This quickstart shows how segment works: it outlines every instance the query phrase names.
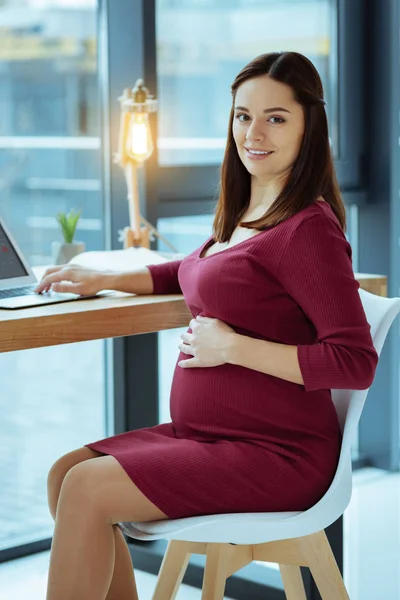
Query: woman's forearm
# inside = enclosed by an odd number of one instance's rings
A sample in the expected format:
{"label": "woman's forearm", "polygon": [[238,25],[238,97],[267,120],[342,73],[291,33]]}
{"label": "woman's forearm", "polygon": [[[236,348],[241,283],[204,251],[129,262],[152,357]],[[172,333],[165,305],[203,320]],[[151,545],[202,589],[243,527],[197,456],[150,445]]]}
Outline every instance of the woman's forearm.
{"label": "woman's forearm", "polygon": [[149,270],[145,267],[129,272],[124,273],[110,272],[105,274],[105,282],[104,289],[110,289],[123,292],[146,295],[151,295],[154,289],[152,277]]}
{"label": "woman's forearm", "polygon": [[304,383],[298,360],[297,351],[297,346],[285,345],[257,339],[234,333],[226,357],[226,362],[251,369],[289,381],[298,384],[303,385]]}

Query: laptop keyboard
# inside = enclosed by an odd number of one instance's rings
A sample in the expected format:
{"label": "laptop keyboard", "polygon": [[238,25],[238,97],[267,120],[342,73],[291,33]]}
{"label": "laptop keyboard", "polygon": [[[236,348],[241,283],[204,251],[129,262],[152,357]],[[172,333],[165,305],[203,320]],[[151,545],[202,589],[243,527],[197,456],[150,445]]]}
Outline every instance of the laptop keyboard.
{"label": "laptop keyboard", "polygon": [[0,290],[0,299],[2,299],[23,296],[35,295],[37,294],[33,291],[36,287],[36,285],[31,285],[33,286],[27,286],[10,289],[4,290]]}

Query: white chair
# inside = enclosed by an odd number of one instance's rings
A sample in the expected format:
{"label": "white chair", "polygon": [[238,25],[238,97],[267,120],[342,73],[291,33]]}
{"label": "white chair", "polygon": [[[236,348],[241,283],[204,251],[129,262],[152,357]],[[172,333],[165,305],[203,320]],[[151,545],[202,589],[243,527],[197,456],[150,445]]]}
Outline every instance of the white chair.
{"label": "white chair", "polygon": [[[202,600],[223,600],[226,578],[254,560],[279,563],[287,600],[307,600],[299,566],[309,567],[323,600],[350,600],[324,530],[342,515],[350,500],[352,487],[351,446],[355,438],[359,421],[368,391],[332,390],[332,394],[343,432],[342,448],[336,474],[329,489],[317,504],[303,512],[217,514],[172,520],[141,523],[132,522],[121,524],[124,534],[139,540],[150,540],[165,539],[170,540],[160,570],[153,600],[174,600],[192,553],[207,555],[203,583]],[[387,334],[393,321],[400,310],[400,298],[383,298],[360,289],[360,295],[371,331],[376,351],[380,354]]]}

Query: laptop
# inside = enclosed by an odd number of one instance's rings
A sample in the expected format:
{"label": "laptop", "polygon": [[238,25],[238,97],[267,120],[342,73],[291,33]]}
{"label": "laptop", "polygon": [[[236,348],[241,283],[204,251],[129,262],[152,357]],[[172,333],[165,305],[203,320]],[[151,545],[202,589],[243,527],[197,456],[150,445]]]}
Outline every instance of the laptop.
{"label": "laptop", "polygon": [[41,294],[33,292],[37,285],[37,279],[28,263],[11,234],[7,229],[3,219],[0,216],[0,309],[17,309],[80,299],[89,297],[70,293],[58,293],[51,291]]}

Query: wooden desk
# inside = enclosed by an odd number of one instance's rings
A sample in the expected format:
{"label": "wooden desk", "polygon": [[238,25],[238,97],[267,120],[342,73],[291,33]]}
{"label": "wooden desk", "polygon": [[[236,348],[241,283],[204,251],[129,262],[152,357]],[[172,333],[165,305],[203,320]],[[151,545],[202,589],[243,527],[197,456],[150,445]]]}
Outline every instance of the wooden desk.
{"label": "wooden desk", "polygon": [[[134,335],[187,326],[192,317],[181,295],[137,296],[115,293],[115,295],[16,310],[8,310],[0,309],[0,353],[90,340]],[[378,295],[386,296],[386,276],[355,274],[362,288]]]}

